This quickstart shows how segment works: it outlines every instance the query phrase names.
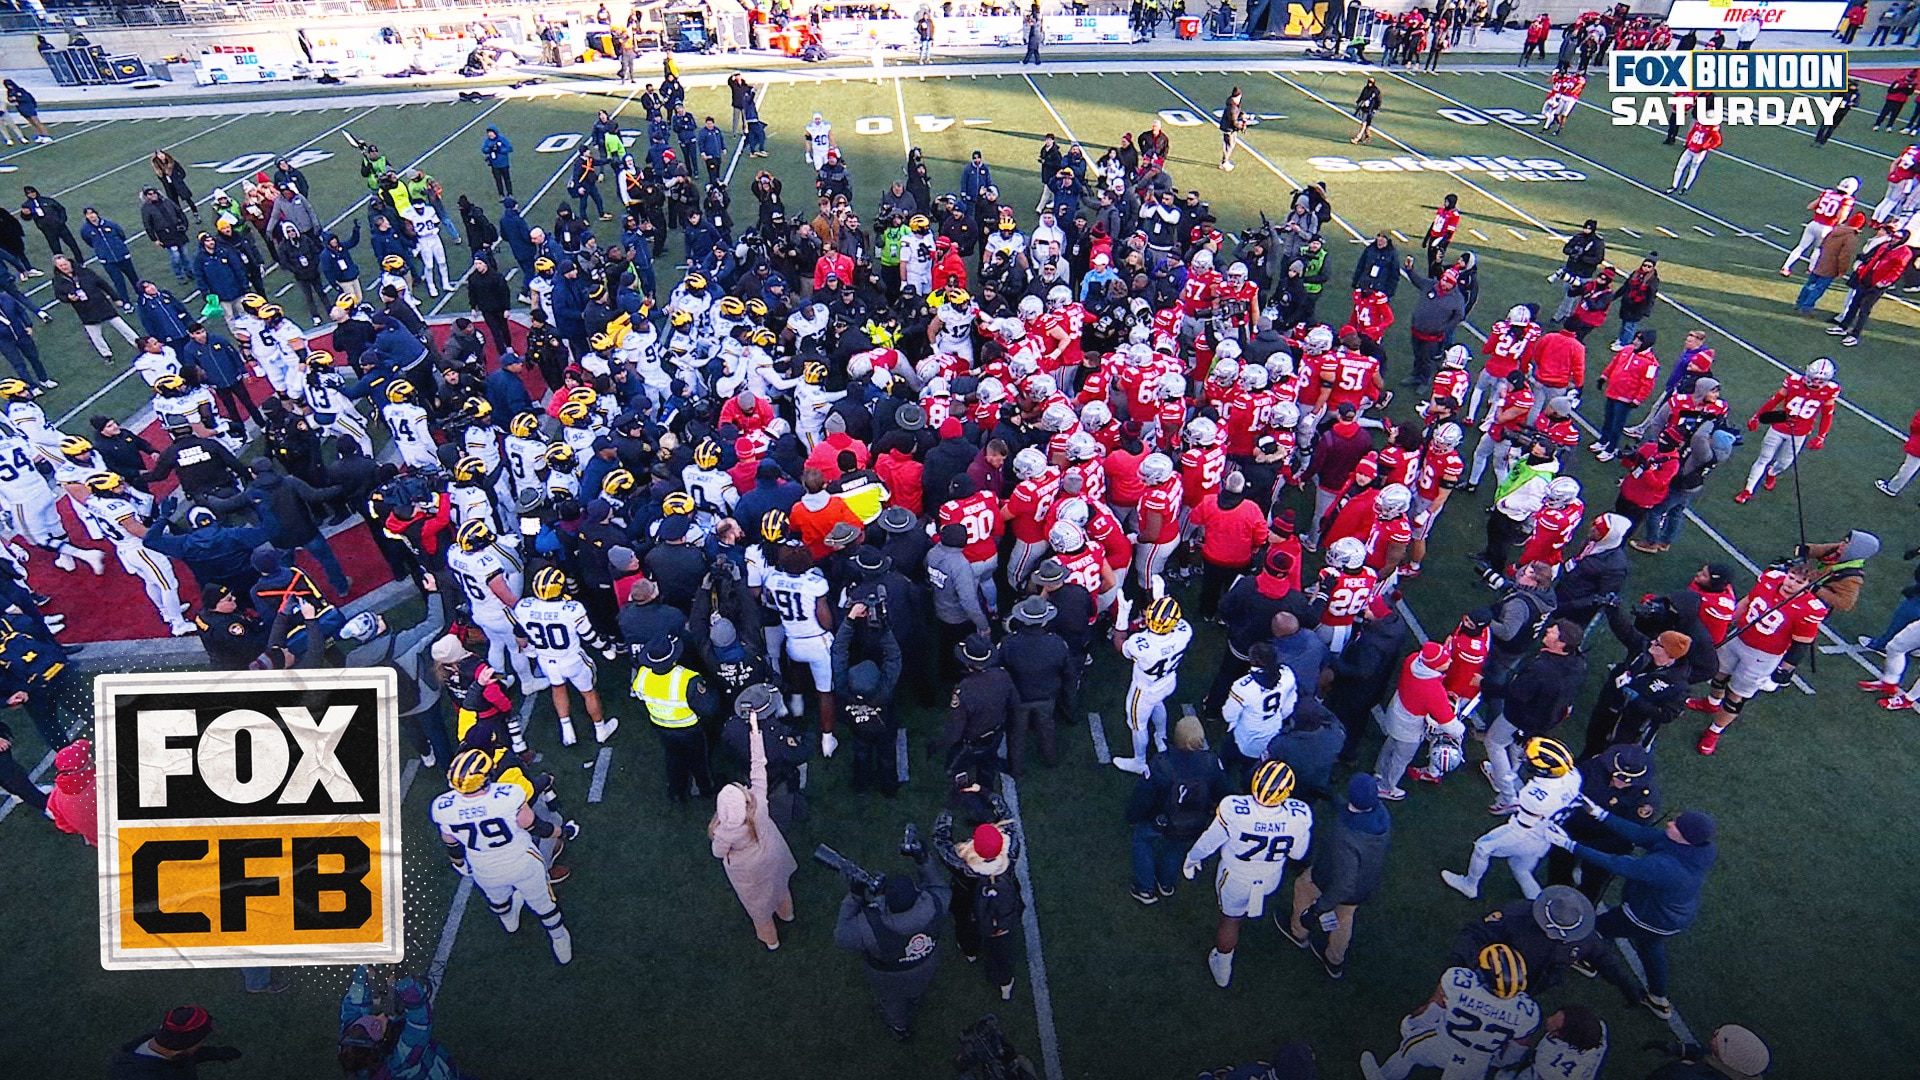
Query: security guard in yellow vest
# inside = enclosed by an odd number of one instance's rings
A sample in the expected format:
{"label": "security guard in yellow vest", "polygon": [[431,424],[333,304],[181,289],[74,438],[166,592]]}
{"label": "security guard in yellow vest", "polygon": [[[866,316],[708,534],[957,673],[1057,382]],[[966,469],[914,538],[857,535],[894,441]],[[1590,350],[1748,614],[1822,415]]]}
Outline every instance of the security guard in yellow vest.
{"label": "security guard in yellow vest", "polygon": [[707,797],[717,790],[712,778],[706,737],[700,727],[701,717],[714,715],[720,701],[701,675],[679,664],[683,645],[676,635],[660,635],[648,642],[632,682],[632,695],[646,706],[653,725],[660,734],[665,756],[668,798],[684,803],[690,796]]}

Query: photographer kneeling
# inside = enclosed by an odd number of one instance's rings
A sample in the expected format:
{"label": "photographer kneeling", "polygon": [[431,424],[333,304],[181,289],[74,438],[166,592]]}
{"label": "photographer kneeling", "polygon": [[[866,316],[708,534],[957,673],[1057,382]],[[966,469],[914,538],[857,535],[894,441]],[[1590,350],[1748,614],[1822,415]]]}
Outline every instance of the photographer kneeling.
{"label": "photographer kneeling", "polygon": [[911,834],[902,851],[915,861],[913,875],[888,874],[876,884],[869,873],[848,874],[850,888],[840,907],[834,937],[836,946],[863,953],[866,979],[874,992],[885,1024],[897,1040],[910,1039],[912,1018],[937,973],[937,931],[951,899],[952,889],[935,878],[925,850]]}

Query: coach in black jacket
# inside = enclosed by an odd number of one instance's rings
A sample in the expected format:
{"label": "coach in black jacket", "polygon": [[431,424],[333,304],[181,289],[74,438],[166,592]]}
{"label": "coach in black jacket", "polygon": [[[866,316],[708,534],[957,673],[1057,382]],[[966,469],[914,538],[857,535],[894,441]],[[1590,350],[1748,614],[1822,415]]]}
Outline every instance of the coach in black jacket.
{"label": "coach in black jacket", "polygon": [[[1277,548],[1270,550],[1258,574],[1243,574],[1229,589],[1221,600],[1218,615],[1227,628],[1228,648],[1202,710],[1208,715],[1218,715],[1235,682],[1250,670],[1250,649],[1259,642],[1272,639],[1272,616],[1286,611],[1295,615],[1303,629],[1311,629],[1318,621],[1306,592],[1291,587],[1292,555]],[[1303,684],[1302,692],[1312,694],[1315,687]]]}

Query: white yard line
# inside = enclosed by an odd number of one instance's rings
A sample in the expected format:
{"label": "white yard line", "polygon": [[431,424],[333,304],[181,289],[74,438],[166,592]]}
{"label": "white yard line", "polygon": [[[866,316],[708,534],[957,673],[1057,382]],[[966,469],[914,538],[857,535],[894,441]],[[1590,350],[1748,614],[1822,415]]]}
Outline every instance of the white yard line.
{"label": "white yard line", "polygon": [[912,141],[908,126],[908,120],[904,102],[904,97],[901,78],[896,76],[894,80],[895,85],[898,123],[903,145],[903,153],[910,153],[912,149]]}
{"label": "white yard line", "polygon": [[1469,228],[1468,232],[1482,243],[1489,242],[1488,236],[1477,229]]}
{"label": "white yard line", "polygon": [[420,759],[416,756],[408,759],[401,776],[401,794],[404,799],[415,781],[423,766]]}
{"label": "white yard line", "polygon": [[1702,226],[1698,225],[1694,225],[1693,228],[1698,232],[1706,236],[1711,237],[1715,236],[1716,234]]}
{"label": "white yard line", "polygon": [[436,994],[445,981],[445,974],[474,886],[472,878],[463,876],[459,881],[449,907],[449,911],[428,970],[429,984]]}
{"label": "white yard line", "polygon": [[[133,166],[149,162],[150,158],[149,154],[97,174],[76,184],[52,193],[56,198],[118,173]],[[245,118],[251,114],[241,113],[160,148],[164,150],[169,150],[204,136]]]}
{"label": "white yard line", "polygon": [[603,799],[613,753],[611,746],[601,746],[595,758],[589,792],[586,801],[590,804],[600,803]]}
{"label": "white yard line", "polygon": [[1023,842],[1014,868],[1024,905],[1023,924],[1030,982],[1040,1043],[1044,1075],[1049,1080],[1064,1080],[1060,1061],[1058,1037],[1054,1020],[1035,895],[1029,863],[1029,854],[1033,837],[1022,814],[1017,785],[1012,777],[1002,774],[1002,791],[1014,819],[1020,823]]}
{"label": "white yard line", "polygon": [[1099,713],[1088,713],[1088,723],[1096,761],[1102,765],[1110,764],[1112,759],[1102,719]]}
{"label": "white yard line", "polygon": [[104,127],[117,121],[113,119],[107,119],[84,129],[56,136],[52,143],[34,143],[30,141],[25,148],[0,157],[0,162],[8,161],[48,146],[56,145],[78,135],[84,134]]}
{"label": "white yard line", "polygon": [[[40,762],[32,771],[29,778],[33,782],[37,784],[43,775],[53,766],[55,755],[55,750],[49,750]],[[23,804],[19,798],[9,795],[0,805],[0,821],[4,820],[16,807]]]}
{"label": "white yard line", "polygon": [[1406,244],[1411,242],[1409,238],[1398,230],[1389,230],[1395,240],[1402,244]]}
{"label": "white yard line", "polygon": [[1678,239],[1679,234],[1663,226],[1656,226],[1656,230],[1666,237]]}

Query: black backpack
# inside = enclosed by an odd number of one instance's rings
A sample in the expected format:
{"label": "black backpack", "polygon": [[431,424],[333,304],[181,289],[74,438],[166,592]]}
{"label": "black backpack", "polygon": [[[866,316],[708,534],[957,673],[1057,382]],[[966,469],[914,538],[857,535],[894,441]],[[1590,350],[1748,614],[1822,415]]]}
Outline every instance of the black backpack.
{"label": "black backpack", "polygon": [[1163,793],[1158,822],[1168,837],[1189,842],[1199,837],[1211,822],[1216,805],[1211,793],[1210,777],[1204,774],[1195,776],[1182,775],[1172,764],[1170,757],[1161,754],[1150,766],[1156,769],[1164,768],[1173,772],[1173,779]]}

